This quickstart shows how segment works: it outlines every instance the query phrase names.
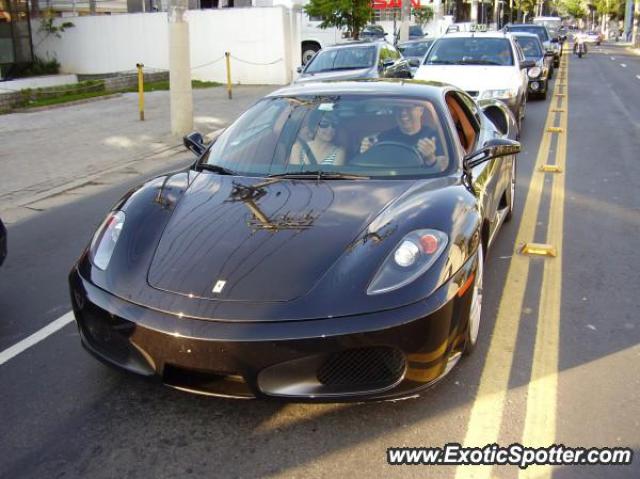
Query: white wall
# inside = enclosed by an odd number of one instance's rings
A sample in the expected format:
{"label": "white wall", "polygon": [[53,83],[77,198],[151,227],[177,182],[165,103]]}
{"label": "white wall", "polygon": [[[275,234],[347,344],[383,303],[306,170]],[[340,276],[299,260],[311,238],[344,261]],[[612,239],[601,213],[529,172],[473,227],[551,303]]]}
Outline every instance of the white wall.
{"label": "white wall", "polygon": [[[298,35],[292,30],[291,12],[283,7],[266,8],[246,8],[195,10],[188,11],[186,17],[189,22],[192,78],[202,80],[226,82],[224,51],[232,53],[231,67],[233,83],[246,84],[284,84],[290,82],[292,78],[293,63],[299,55],[299,43],[293,43]],[[55,56],[61,64],[63,72],[86,74],[96,74],[135,70],[136,63],[142,63],[148,68],[168,69],[168,25],[166,12],[107,16],[92,16],[73,18],[74,27],[66,30],[60,39],[51,37],[40,44],[38,39],[34,38],[37,56]]]}

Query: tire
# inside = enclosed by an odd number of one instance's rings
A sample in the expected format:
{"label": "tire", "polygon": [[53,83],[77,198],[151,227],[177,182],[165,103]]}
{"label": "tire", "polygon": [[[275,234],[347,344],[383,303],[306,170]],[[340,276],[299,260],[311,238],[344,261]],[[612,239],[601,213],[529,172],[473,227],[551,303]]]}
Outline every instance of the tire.
{"label": "tire", "polygon": [[306,65],[306,64],[316,52],[322,48],[317,43],[309,42],[303,42],[301,48],[301,53],[302,65]]}
{"label": "tire", "polygon": [[547,89],[546,89],[542,92],[539,95],[539,99],[545,101],[547,97],[547,93],[548,87],[547,85]]}
{"label": "tire", "polygon": [[477,251],[477,263],[472,290],[472,294],[467,321],[467,326],[466,330],[464,355],[468,356],[474,351],[477,345],[478,335],[480,324],[482,304],[482,291],[484,263],[483,246],[481,241]]}
{"label": "tire", "polygon": [[583,54],[581,51],[578,51],[578,57],[581,58],[582,58]]}
{"label": "tire", "polygon": [[506,192],[507,196],[507,204],[508,210],[504,221],[509,222],[512,220],[513,216],[515,200],[516,176],[516,162],[515,157],[512,161],[511,171],[510,184],[509,188]]}

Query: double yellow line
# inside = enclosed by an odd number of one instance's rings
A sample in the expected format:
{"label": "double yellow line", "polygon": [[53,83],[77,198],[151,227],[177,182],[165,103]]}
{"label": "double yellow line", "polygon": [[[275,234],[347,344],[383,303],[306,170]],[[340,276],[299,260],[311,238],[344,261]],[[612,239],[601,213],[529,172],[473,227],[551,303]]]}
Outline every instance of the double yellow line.
{"label": "double yellow line", "polygon": [[[562,234],[564,211],[564,199],[568,105],[568,68],[565,56],[554,88],[537,157],[516,240],[516,249],[510,263],[494,329],[475,401],[473,405],[464,444],[479,447],[498,442],[513,361],[525,293],[528,280],[531,257],[518,254],[521,245],[534,241],[545,177],[550,174],[553,178],[547,237],[547,243],[555,246],[559,257],[545,259],[532,367],[531,380],[528,386],[527,404],[522,443],[526,446],[549,446],[555,442],[556,409],[562,264]],[[492,466],[458,466],[455,478],[490,478]],[[550,477],[550,467],[530,468],[520,473],[521,477]],[[554,164],[549,157],[553,135],[559,135]]]}

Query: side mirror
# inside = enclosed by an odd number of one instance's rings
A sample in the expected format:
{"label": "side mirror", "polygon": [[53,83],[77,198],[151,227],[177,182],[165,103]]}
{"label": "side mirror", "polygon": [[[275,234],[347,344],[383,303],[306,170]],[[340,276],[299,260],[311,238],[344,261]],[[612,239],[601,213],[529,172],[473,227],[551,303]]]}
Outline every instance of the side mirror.
{"label": "side mirror", "polygon": [[546,57],[550,57],[554,56],[554,53],[551,51],[545,51],[544,56]]}
{"label": "side mirror", "polygon": [[412,67],[419,67],[420,65],[420,59],[416,58],[413,58],[409,59],[409,65]]}
{"label": "side mirror", "polygon": [[298,74],[302,73],[303,68],[302,66],[298,66],[296,70]]}
{"label": "side mirror", "polygon": [[559,41],[560,40],[556,37],[557,38],[552,38],[551,41],[551,43],[558,43]]}
{"label": "side mirror", "polygon": [[394,60],[389,58],[382,61],[382,66],[383,68],[387,68],[393,65],[394,65]]}
{"label": "side mirror", "polygon": [[204,142],[203,136],[198,132],[193,132],[183,137],[183,142],[184,146],[191,151],[197,156],[200,157],[206,150],[206,146]]}
{"label": "side mirror", "polygon": [[521,144],[518,142],[513,140],[501,138],[495,138],[486,142],[483,147],[468,155],[463,160],[465,169],[469,170],[480,164],[492,159],[516,154],[521,151]]}
{"label": "side mirror", "polygon": [[520,63],[520,69],[526,69],[534,67],[536,64],[536,62],[532,60],[525,60]]}

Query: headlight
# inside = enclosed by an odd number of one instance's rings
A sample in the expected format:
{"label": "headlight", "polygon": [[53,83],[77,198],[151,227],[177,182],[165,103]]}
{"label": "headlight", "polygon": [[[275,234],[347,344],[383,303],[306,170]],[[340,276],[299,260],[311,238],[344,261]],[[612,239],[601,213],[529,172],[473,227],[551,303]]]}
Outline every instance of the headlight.
{"label": "headlight", "polygon": [[511,89],[502,89],[498,90],[486,90],[480,94],[479,99],[511,99],[517,97],[517,90]]}
{"label": "headlight", "polygon": [[125,219],[125,214],[121,211],[116,211],[110,213],[97,231],[92,241],[90,249],[90,257],[93,264],[101,270],[106,270],[124,225]]}
{"label": "headlight", "polygon": [[430,229],[420,229],[412,232],[405,236],[399,244],[387,257],[367,289],[367,295],[374,295],[389,292],[400,288],[410,283],[427,271],[439,257],[446,247],[448,242],[448,236],[441,231]]}
{"label": "headlight", "polygon": [[540,76],[542,72],[542,71],[540,67],[533,67],[529,69],[527,73],[529,78],[536,78]]}

